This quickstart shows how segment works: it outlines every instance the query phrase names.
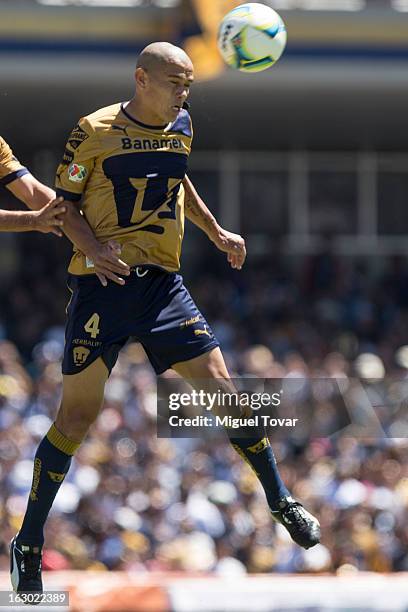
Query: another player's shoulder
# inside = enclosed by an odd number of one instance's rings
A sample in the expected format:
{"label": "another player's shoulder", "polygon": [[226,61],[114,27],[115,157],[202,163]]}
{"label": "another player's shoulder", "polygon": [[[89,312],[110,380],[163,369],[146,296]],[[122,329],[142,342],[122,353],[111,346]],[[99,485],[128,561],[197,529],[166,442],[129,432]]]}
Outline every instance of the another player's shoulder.
{"label": "another player's shoulder", "polygon": [[14,155],[12,149],[4,139],[0,135],[0,185],[5,186],[26,174],[30,173],[18,160]]}
{"label": "another player's shoulder", "polygon": [[0,135],[0,161],[4,158],[8,157],[7,158],[12,156],[12,152],[10,147],[6,141]]}
{"label": "another player's shoulder", "polygon": [[11,164],[17,164],[19,163],[17,159],[14,155],[12,150],[8,143],[0,135],[0,165],[5,166]]}
{"label": "another player's shoulder", "polygon": [[84,126],[85,128],[94,132],[102,132],[110,129],[112,124],[116,121],[118,116],[121,111],[121,103],[116,103],[100,109],[82,118],[79,123],[80,126]]}
{"label": "another player's shoulder", "polygon": [[176,119],[170,127],[170,131],[176,133],[181,134],[188,137],[192,137],[193,132],[192,123],[191,117],[187,109],[188,108],[182,108],[179,113]]}

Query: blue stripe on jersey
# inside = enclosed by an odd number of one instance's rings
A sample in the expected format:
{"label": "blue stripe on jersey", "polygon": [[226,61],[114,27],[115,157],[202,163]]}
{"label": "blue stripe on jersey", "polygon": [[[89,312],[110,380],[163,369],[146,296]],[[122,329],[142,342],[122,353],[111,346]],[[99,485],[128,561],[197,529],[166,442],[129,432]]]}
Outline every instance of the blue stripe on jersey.
{"label": "blue stripe on jersey", "polygon": [[109,157],[104,160],[102,165],[105,175],[110,179],[115,175],[130,178],[147,178],[147,175],[157,175],[158,177],[177,178],[183,179],[187,170],[188,156],[184,154],[164,151],[160,152],[148,152],[126,153]]}
{"label": "blue stripe on jersey", "polygon": [[11,173],[0,179],[0,184],[1,186],[5,186],[27,174],[29,174],[29,172],[27,168],[22,168],[18,170]]}
{"label": "blue stripe on jersey", "polygon": [[65,200],[74,202],[78,202],[81,200],[82,194],[78,194],[68,191],[64,190],[60,188],[56,188],[56,193],[57,197],[63,197]]}
{"label": "blue stripe on jersey", "polygon": [[189,114],[186,109],[181,109],[177,118],[174,123],[170,126],[169,132],[173,132],[180,133],[188,137],[192,137],[191,122]]}

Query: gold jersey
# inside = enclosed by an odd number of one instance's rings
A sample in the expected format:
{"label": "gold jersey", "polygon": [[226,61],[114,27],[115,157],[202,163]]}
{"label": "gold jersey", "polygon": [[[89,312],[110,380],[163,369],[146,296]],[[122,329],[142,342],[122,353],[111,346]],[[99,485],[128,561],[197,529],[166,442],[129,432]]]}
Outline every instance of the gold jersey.
{"label": "gold jersey", "polygon": [[23,166],[21,164],[14,155],[10,147],[4,139],[0,135],[0,185],[5,186],[24,175],[30,172]]}
{"label": "gold jersey", "polygon": [[[131,117],[122,104],[118,103],[100,110],[81,119],[69,137],[62,162],[57,169],[56,192],[68,200],[81,202],[82,211],[98,240],[103,243],[113,239],[120,243],[122,248],[121,258],[131,266],[145,264],[157,265],[169,271],[178,271],[180,263],[180,255],[184,229],[184,189],[182,183],[186,173],[188,157],[191,151],[192,131],[191,119],[187,110],[182,109],[174,122],[166,126],[156,127],[143,124]],[[75,249],[68,271],[78,275],[93,273],[93,265],[83,254]]]}

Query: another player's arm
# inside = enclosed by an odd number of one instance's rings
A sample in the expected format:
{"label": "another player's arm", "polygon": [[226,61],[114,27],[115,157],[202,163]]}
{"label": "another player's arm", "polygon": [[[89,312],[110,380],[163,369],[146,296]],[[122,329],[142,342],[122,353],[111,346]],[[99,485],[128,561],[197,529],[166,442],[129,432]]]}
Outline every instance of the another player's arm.
{"label": "another player's arm", "polygon": [[[32,209],[31,211],[14,211],[0,210],[0,231],[39,231],[45,233],[51,232],[59,236],[63,236],[59,228],[63,225],[63,216],[66,210],[62,203],[62,199],[56,199],[53,191],[41,183],[27,172],[15,179],[11,174],[12,181],[6,183],[6,187],[22,202]],[[6,175],[6,179],[10,176]]]}
{"label": "another player's arm", "polygon": [[240,235],[230,232],[222,228],[198,194],[190,179],[186,176],[183,181],[183,185],[185,190],[185,213],[187,218],[206,233],[208,237],[217,247],[220,250],[227,253],[227,258],[232,268],[241,269],[246,257],[245,241]]}
{"label": "another player's arm", "polygon": [[44,208],[37,211],[14,211],[0,210],[0,231],[24,232],[25,231],[39,231],[45,233],[52,232],[59,236],[63,236],[58,227],[63,225],[63,221],[59,217],[65,213],[66,208],[62,205],[62,199],[57,199],[48,204]]}
{"label": "another player's arm", "polygon": [[55,200],[55,193],[50,189],[35,179],[13,154],[12,150],[4,139],[0,137],[0,185],[8,189],[21,201],[31,208],[33,212],[21,211],[0,211],[0,231],[26,231],[35,230],[47,233],[52,232],[60,236],[63,234],[57,227],[63,224],[61,217],[65,211],[61,205],[61,201]]}
{"label": "another player's arm", "polygon": [[50,188],[38,181],[34,176],[29,173],[27,173],[22,176],[7,184],[6,186],[13,194],[29,208],[34,211],[39,210],[56,198],[55,192]]}

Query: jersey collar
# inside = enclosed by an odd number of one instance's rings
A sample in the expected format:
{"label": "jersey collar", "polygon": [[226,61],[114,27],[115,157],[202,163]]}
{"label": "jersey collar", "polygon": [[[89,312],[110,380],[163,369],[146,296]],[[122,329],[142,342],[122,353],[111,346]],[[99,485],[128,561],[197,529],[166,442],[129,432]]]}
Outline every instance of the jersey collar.
{"label": "jersey collar", "polygon": [[121,105],[121,110],[124,115],[131,121],[136,124],[144,128],[152,130],[164,130],[168,129],[171,124],[172,123],[158,126],[154,126],[143,123],[137,120],[131,115],[127,112],[124,106],[127,102],[122,102]]}

